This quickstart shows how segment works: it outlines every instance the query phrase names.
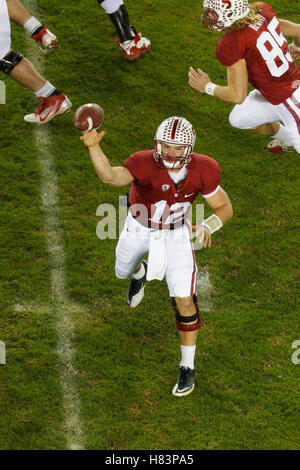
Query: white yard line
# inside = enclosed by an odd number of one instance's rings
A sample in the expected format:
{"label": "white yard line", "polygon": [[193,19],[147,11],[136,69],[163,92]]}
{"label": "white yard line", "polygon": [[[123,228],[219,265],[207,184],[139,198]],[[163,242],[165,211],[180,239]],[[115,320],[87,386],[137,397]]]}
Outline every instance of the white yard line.
{"label": "white yard line", "polygon": [[[75,353],[72,346],[72,340],[74,328],[72,314],[73,308],[65,291],[65,258],[61,235],[61,229],[59,215],[59,203],[57,177],[54,161],[54,157],[51,152],[51,139],[47,124],[45,127],[32,124],[34,128],[34,134],[41,174],[41,193],[42,207],[44,214],[44,221],[51,273],[52,305],[48,308],[52,310],[56,320],[56,329],[58,337],[57,350],[61,366],[61,383],[65,421],[63,427],[66,437],[67,449],[83,449],[84,438],[80,416],[80,403],[76,383],[76,370],[74,364]],[[40,74],[43,75],[45,58],[35,43],[29,37],[26,55],[36,66]],[[37,1],[33,0],[24,0],[24,4],[29,10],[32,15],[38,17]]]}

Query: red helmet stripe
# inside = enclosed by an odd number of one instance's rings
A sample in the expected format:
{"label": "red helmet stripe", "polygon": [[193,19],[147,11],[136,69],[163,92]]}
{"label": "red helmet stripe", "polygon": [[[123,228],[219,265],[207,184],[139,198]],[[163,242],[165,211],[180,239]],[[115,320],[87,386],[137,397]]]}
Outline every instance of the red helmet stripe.
{"label": "red helmet stripe", "polygon": [[171,135],[171,139],[174,139],[175,137],[176,130],[179,122],[179,119],[175,119],[172,129]]}

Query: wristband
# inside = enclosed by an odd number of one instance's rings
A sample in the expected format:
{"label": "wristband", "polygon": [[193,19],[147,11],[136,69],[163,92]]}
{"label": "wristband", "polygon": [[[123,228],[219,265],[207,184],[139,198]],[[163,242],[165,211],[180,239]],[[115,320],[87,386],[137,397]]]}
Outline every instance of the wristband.
{"label": "wristband", "polygon": [[205,89],[205,93],[209,95],[214,96],[214,92],[216,87],[217,87],[217,85],[211,82],[210,82],[206,84]]}
{"label": "wristband", "polygon": [[202,221],[201,225],[207,228],[210,232],[212,234],[221,228],[223,225],[221,220],[217,215],[213,214],[211,216],[206,219]]}
{"label": "wristband", "polygon": [[291,46],[298,52],[300,52],[300,46],[295,45],[294,41],[293,43],[292,41]]}

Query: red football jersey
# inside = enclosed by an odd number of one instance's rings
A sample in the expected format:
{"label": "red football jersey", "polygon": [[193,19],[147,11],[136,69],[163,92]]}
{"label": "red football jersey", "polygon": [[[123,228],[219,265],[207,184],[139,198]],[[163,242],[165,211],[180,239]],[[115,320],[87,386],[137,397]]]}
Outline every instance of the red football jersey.
{"label": "red football jersey", "polygon": [[193,153],[192,158],[187,167],[187,174],[183,185],[175,185],[166,168],[160,168],[153,159],[153,150],[137,152],[131,155],[123,164],[135,178],[131,186],[129,200],[133,216],[141,223],[146,226],[157,229],[174,228],[182,225],[185,217],[190,208],[192,203],[199,193],[205,197],[215,191],[219,187],[221,171],[218,163],[213,159],[205,155]]}
{"label": "red football jersey", "polygon": [[216,55],[221,64],[229,67],[242,58],[246,61],[249,82],[262,93],[266,100],[275,105],[279,104],[292,95],[292,94],[299,85],[300,75],[300,69],[294,62],[288,50],[288,44],[281,32],[278,18],[270,5],[263,3],[262,9],[258,14],[261,20],[259,23],[245,26],[244,28],[227,32],[219,41],[216,50]]}

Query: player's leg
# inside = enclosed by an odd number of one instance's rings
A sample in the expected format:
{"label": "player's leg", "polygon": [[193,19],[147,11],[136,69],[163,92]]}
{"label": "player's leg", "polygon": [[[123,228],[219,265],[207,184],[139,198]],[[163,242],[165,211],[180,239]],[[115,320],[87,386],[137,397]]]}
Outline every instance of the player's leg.
{"label": "player's leg", "polygon": [[196,347],[197,334],[201,324],[199,311],[196,296],[191,296],[187,297],[179,297],[171,298],[172,303],[175,313],[177,328],[179,333],[181,353],[181,359],[179,367],[178,379],[171,393],[176,396],[183,396],[187,395],[193,391],[195,384],[195,379],[196,375],[195,371],[194,362]]}
{"label": "player's leg", "polygon": [[57,43],[57,39],[55,35],[44,25],[36,18],[30,14],[30,13],[19,0],[6,0],[9,14],[9,18],[17,24],[23,27],[28,32],[29,36],[33,38],[38,44],[44,53],[47,55],[56,47]]}
{"label": "player's leg", "polygon": [[116,249],[115,273],[117,278],[124,279],[130,278],[130,280],[127,297],[127,304],[132,308],[137,306],[143,300],[146,280],[147,268],[147,262],[141,258],[149,251],[149,230],[143,227],[129,214],[126,220],[124,228],[120,236]]}
{"label": "player's leg", "polygon": [[56,89],[54,85],[44,79],[38,72],[30,61],[26,59],[23,55],[11,49],[9,49],[7,53],[3,56],[0,55],[0,71],[4,72],[16,81],[33,92],[39,98],[41,102],[35,113],[24,116],[25,121],[33,123],[43,124],[53,119],[53,118],[70,110],[72,105],[69,99],[61,92]]}
{"label": "player's leg", "polygon": [[291,145],[290,131],[278,121],[281,120],[279,112],[279,107],[272,104],[266,101],[259,91],[253,89],[243,103],[234,107],[229,116],[229,121],[232,126],[240,129],[249,130],[261,135],[272,137],[273,139],[268,146],[268,150],[274,153],[280,153],[287,150]]}
{"label": "player's leg", "polygon": [[288,98],[285,102],[280,105],[280,110],[281,118],[284,123],[286,128],[289,129],[290,133],[291,144],[298,153],[300,153],[300,86],[289,99]]}
{"label": "player's leg", "polygon": [[28,122],[43,123],[48,122],[57,116],[70,110],[72,104],[65,95],[57,90],[52,84],[44,79],[38,72],[30,61],[26,59],[23,55],[11,49],[10,24],[7,4],[5,0],[0,0],[0,23],[1,27],[0,48],[0,71],[8,75],[16,81],[33,92],[40,99],[41,103],[36,112],[30,115],[27,115],[23,118]]}
{"label": "player's leg", "polygon": [[[166,279],[168,286],[172,305],[175,313],[176,323],[179,335],[181,354],[181,360],[179,366],[178,380],[172,391],[173,395],[178,396],[185,396],[193,391],[195,383],[195,376],[194,359],[196,348],[197,333],[200,326],[200,317],[196,294],[197,267],[195,261],[190,232],[187,227],[174,230],[174,236],[167,241],[168,259],[168,265],[166,273]],[[181,236],[177,236],[181,233]]]}
{"label": "player's leg", "polygon": [[97,0],[101,5],[108,15],[115,27],[119,38],[117,41],[118,47],[122,50],[124,58],[131,60],[135,59],[150,49],[151,45],[150,41],[146,38],[141,36],[141,34],[136,31],[135,27],[130,24],[128,12],[122,0]]}

